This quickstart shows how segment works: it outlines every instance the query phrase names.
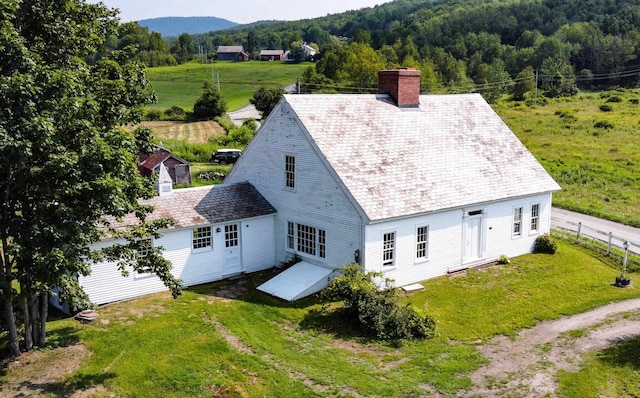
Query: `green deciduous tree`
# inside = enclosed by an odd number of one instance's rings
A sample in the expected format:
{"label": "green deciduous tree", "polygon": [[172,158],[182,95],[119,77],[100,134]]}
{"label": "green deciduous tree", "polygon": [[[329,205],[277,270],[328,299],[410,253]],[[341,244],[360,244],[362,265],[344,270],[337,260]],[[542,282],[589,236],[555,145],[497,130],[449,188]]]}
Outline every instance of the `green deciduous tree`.
{"label": "green deciduous tree", "polygon": [[513,100],[520,101],[524,100],[527,93],[533,91],[535,88],[535,74],[533,68],[529,66],[520,72],[517,76],[512,87],[511,95]]}
{"label": "green deciduous tree", "polygon": [[276,105],[284,93],[284,90],[280,88],[273,88],[267,89],[261,86],[258,91],[256,91],[250,101],[256,108],[261,114],[263,119],[267,117]]}
{"label": "green deciduous tree", "polygon": [[116,51],[105,55],[92,66],[82,59],[93,59],[107,38],[116,34],[118,20],[114,11],[103,6],[87,4],[84,0],[10,0],[0,3],[0,158],[0,302],[9,338],[10,353],[14,356],[20,355],[20,330],[26,351],[45,344],[48,296],[59,286],[61,299],[73,304],[84,298],[77,277],[91,272],[87,260],[120,259],[120,270],[139,269],[153,261],[152,268],[174,294],[179,294],[180,284],[169,272],[170,264],[161,258],[159,248],[154,248],[146,264],[140,262],[135,250],[140,237],[157,235],[157,230],[168,225],[166,220],[149,223],[142,222],[135,227],[110,232],[122,242],[108,252],[90,252],[89,245],[101,239],[109,228],[108,220],[116,220],[127,214],[134,214],[142,221],[151,210],[137,200],[153,195],[150,183],[137,173],[138,153],[151,150],[150,133],[147,129],[124,130],[120,126],[138,124],[143,106],[152,99],[142,65],[130,60],[130,54]]}
{"label": "green deciduous tree", "polygon": [[203,93],[199,99],[195,103],[193,109],[193,117],[197,119],[212,119],[221,116],[226,112],[227,105],[222,95],[214,85],[210,81],[205,81],[203,85]]}

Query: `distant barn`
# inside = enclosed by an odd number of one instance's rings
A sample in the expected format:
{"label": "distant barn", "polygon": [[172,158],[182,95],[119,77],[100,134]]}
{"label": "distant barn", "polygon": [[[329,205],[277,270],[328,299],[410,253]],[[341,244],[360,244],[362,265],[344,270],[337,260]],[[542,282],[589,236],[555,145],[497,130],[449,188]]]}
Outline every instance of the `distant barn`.
{"label": "distant barn", "polygon": [[263,61],[283,61],[285,57],[285,54],[283,50],[261,50],[260,55],[260,60]]}
{"label": "distant barn", "polygon": [[191,184],[192,180],[189,162],[174,155],[168,150],[162,147],[156,147],[156,151],[150,155],[140,155],[140,159],[138,167],[141,174],[147,177],[151,177],[154,173],[159,174],[161,164],[164,164],[171,177],[173,184]]}
{"label": "distant barn", "polygon": [[245,53],[243,46],[219,46],[217,52],[217,59],[220,60],[243,61],[248,61],[249,57],[247,53]]}

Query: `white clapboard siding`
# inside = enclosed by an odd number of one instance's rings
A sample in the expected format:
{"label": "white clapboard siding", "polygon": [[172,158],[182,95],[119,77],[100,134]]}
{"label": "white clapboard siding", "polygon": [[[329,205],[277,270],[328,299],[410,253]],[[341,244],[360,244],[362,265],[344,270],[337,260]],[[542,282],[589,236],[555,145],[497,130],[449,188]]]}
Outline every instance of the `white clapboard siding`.
{"label": "white clapboard siding", "polygon": [[[281,103],[274,110],[244,152],[241,159],[234,167],[225,180],[225,184],[248,181],[275,207],[278,212],[275,219],[274,243],[276,262],[280,263],[288,260],[294,253],[286,250],[287,221],[303,224],[326,230],[327,252],[324,259],[299,253],[303,260],[316,265],[332,268],[354,262],[354,251],[362,246],[362,222],[359,214],[335,177],[323,162],[296,120],[295,115],[286,105]],[[285,155],[295,155],[295,189],[291,190],[285,188]]]}
{"label": "white clapboard siding", "polygon": [[[182,280],[185,287],[216,281],[224,278],[225,245],[223,232],[216,232],[217,227],[224,231],[224,224],[212,225],[212,248],[192,250],[192,232],[191,228],[165,231],[162,237],[154,240],[154,246],[162,246],[164,257],[172,263],[172,274]],[[99,263],[91,265],[91,275],[84,277],[80,277],[79,281],[92,302],[98,305],[137,297],[167,290],[158,277],[152,274],[136,274],[131,268],[128,277],[123,277],[117,267],[117,263]],[[267,269],[276,266],[273,245],[273,215],[236,221],[241,225],[240,242],[242,254],[241,259],[243,267],[242,272],[252,272]],[[91,248],[98,249],[115,243],[107,240],[96,244]]]}

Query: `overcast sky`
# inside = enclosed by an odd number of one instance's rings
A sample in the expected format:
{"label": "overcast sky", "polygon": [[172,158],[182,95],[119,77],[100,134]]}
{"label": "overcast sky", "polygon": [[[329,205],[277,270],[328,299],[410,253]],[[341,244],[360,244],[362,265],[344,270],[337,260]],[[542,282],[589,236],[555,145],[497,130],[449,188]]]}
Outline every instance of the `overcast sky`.
{"label": "overcast sky", "polygon": [[373,6],[391,1],[389,0],[322,0],[318,1],[284,0],[88,0],[89,3],[96,3],[100,1],[110,8],[118,8],[120,12],[120,20],[124,22],[161,17],[176,16],[212,16],[243,24],[263,20],[295,20],[325,16],[331,14]]}

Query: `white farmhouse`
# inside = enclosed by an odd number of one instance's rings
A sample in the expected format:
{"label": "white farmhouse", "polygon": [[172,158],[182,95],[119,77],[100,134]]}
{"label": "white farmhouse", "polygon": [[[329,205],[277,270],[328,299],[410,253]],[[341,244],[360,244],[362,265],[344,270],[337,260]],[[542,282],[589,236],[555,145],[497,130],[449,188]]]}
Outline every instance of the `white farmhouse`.
{"label": "white farmhouse", "polygon": [[[276,208],[274,236],[276,263],[298,254],[305,263],[329,270],[357,261],[367,270],[382,272],[401,286],[495,260],[503,254],[510,257],[530,252],[539,234],[549,233],[552,192],[561,188],[557,184],[479,94],[447,95],[419,95],[420,72],[411,68],[379,72],[379,94],[349,95],[285,95],[269,116],[227,178],[225,184],[249,182]],[[285,298],[296,298],[300,295],[292,291],[285,271],[278,280],[260,289]],[[317,281],[307,280],[299,284],[303,296],[305,287]]]}
{"label": "white farmhouse", "polygon": [[[379,72],[379,94],[347,95],[285,95],[268,117],[221,186],[171,190],[170,181],[157,187],[161,195],[148,202],[155,206],[154,217],[172,217],[176,224],[151,244],[164,246],[165,257],[173,263],[173,274],[189,286],[265,269],[299,256],[303,260],[258,288],[287,300],[295,300],[324,288],[336,268],[358,261],[366,270],[380,271],[401,286],[493,261],[504,255],[511,257],[531,252],[536,238],[550,231],[551,193],[561,188],[557,184],[479,94],[419,95],[420,72],[411,68]],[[100,304],[166,290],[156,275],[142,273],[123,278],[114,264],[95,264],[91,275],[80,280],[93,303]],[[110,244],[103,240],[95,248]]]}

